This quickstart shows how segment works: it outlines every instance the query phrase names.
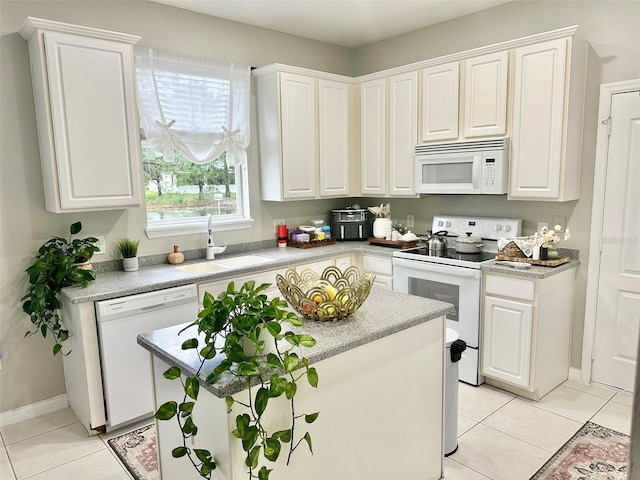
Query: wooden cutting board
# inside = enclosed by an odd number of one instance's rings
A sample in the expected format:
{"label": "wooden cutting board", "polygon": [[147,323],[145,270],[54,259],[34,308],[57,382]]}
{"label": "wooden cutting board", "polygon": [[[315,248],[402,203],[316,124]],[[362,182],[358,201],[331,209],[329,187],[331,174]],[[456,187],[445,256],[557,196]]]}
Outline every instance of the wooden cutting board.
{"label": "wooden cutting board", "polygon": [[416,247],[417,245],[417,240],[409,241],[395,241],[370,237],[368,240],[370,244],[385,246],[404,249]]}

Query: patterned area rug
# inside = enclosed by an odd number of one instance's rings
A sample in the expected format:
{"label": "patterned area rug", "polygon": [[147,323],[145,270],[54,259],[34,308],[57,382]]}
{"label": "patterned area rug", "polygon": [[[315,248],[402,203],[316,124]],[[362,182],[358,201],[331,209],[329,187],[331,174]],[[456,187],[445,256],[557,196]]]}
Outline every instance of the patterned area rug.
{"label": "patterned area rug", "polygon": [[529,480],[625,480],[627,476],[627,463],[630,446],[630,437],[626,435],[590,422],[588,422]]}
{"label": "patterned area rug", "polygon": [[136,480],[160,480],[158,468],[155,427],[153,424],[135,430],[109,440],[108,443],[126,467]]}

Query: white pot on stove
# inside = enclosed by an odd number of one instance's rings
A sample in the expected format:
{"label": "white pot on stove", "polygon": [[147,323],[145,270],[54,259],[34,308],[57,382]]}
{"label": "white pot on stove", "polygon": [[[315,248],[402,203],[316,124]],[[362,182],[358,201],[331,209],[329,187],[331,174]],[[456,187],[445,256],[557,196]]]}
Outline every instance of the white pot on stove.
{"label": "white pot on stove", "polygon": [[472,236],[471,232],[466,232],[466,236],[461,236],[457,237],[454,241],[455,251],[459,253],[468,253],[472,254],[476,253],[480,253],[485,245],[482,241],[481,237]]}

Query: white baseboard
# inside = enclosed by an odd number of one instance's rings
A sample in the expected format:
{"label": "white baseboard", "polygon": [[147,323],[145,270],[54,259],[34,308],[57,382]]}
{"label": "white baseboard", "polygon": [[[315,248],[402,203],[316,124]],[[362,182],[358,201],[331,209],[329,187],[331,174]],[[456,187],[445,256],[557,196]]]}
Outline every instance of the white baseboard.
{"label": "white baseboard", "polygon": [[579,383],[582,383],[581,377],[581,373],[582,373],[581,369],[573,367],[569,367],[569,374],[568,379]]}
{"label": "white baseboard", "polygon": [[29,419],[58,410],[66,408],[69,406],[68,398],[66,394],[65,394],[41,401],[11,410],[0,413],[0,427],[2,427]]}

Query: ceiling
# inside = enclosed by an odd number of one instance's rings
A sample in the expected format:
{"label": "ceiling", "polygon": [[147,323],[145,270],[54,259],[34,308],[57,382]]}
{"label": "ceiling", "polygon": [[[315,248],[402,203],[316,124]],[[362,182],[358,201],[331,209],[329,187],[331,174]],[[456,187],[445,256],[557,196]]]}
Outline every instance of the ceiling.
{"label": "ceiling", "polygon": [[476,12],[511,1],[506,0],[296,0],[150,0],[155,2],[251,25],[352,48],[372,43]]}

